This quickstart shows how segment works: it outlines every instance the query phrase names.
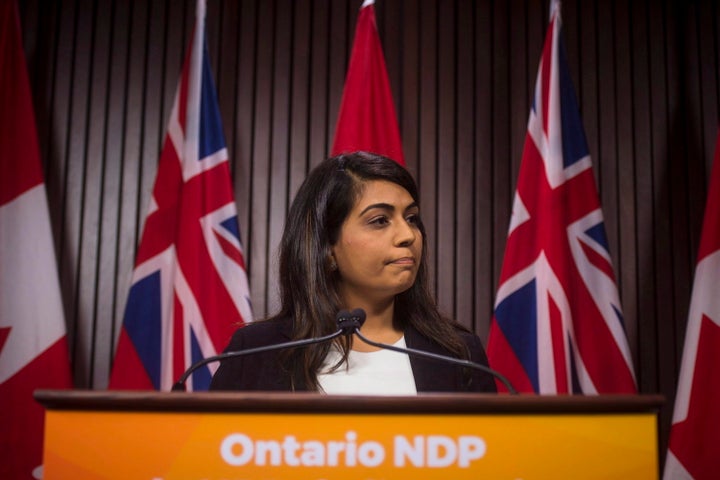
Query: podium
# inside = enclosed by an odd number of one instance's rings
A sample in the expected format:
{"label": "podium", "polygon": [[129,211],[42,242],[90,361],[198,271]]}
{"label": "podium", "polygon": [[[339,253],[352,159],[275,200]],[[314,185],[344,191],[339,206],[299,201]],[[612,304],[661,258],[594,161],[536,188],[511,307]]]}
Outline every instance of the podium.
{"label": "podium", "polygon": [[411,397],[337,396],[308,393],[207,392],[203,393],[40,390],[34,396],[45,408],[44,479],[127,479],[167,480],[174,479],[220,480],[287,479],[310,480],[333,479],[536,479],[559,478],[588,479],[613,478],[654,479],[659,478],[657,424],[663,397],[655,395],[562,396],[458,394],[423,394]]}

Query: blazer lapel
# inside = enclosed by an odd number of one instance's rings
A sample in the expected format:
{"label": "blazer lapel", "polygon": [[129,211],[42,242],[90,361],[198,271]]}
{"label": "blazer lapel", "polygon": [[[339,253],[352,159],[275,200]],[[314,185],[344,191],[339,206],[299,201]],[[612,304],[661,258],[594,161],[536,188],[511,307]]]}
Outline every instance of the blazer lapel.
{"label": "blazer lapel", "polygon": [[[458,388],[457,382],[458,376],[458,368],[452,365],[443,363],[439,361],[425,358],[414,355],[410,355],[410,362],[414,377],[417,391],[420,392],[435,392],[456,391]],[[404,333],[407,347],[432,353],[443,355],[447,355],[447,353],[442,347],[426,338],[411,326],[408,326]]]}

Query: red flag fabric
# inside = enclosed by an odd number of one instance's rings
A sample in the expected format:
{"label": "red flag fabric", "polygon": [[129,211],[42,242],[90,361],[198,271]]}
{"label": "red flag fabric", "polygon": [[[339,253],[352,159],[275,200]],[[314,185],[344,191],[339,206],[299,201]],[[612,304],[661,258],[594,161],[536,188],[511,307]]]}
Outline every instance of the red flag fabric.
{"label": "red flag fabric", "polygon": [[553,394],[562,393],[630,393],[636,391],[631,355],[625,334],[621,310],[588,148],[567,63],[562,37],[559,4],[554,3],[536,81],[534,104],[530,114],[504,259],[487,348],[490,365],[505,374],[518,391]]}
{"label": "red flag fabric", "polygon": [[0,479],[23,479],[40,478],[41,474],[44,416],[43,408],[33,399],[33,390],[40,388],[71,388],[71,379],[64,317],[46,195],[38,144],[31,94],[21,39],[19,14],[15,0],[0,0],[0,117]]}
{"label": "red flag fabric", "polygon": [[700,245],[694,279],[683,353],[664,473],[665,480],[684,479],[704,480],[717,478],[720,467],[720,385],[716,369],[720,363],[720,297],[717,292],[720,281],[720,136],[719,132],[710,182]]}
{"label": "red flag fabric", "polygon": [[[230,174],[228,158],[205,38],[205,1],[199,0],[193,37],[185,61],[168,126],[152,196],[152,201],[137,254],[136,263],[109,385],[110,389],[145,389],[168,390],[191,364],[221,352],[238,325],[252,320],[248,283]],[[197,370],[187,381],[189,389],[206,391],[217,365],[212,363]]]}
{"label": "red flag fabric", "polygon": [[331,153],[333,156],[341,153],[362,150],[386,156],[393,159],[401,165],[405,164],[398,124],[382,48],[377,30],[375,13],[373,0],[366,0],[361,7],[357,23],[355,37],[346,79]]}

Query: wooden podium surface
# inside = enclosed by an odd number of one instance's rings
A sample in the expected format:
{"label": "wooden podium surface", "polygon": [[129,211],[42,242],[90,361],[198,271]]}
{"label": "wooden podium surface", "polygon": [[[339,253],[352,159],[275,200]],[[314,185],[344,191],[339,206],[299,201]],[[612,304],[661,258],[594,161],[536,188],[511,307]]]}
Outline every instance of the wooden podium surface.
{"label": "wooden podium surface", "polygon": [[517,479],[566,478],[583,479],[610,478],[657,479],[658,473],[657,416],[664,398],[650,395],[567,396],[448,394],[424,394],[412,397],[336,396],[307,393],[206,393],[37,390],[35,397],[46,409],[44,478],[151,479],[373,479],[418,478],[427,479],[498,478]]}

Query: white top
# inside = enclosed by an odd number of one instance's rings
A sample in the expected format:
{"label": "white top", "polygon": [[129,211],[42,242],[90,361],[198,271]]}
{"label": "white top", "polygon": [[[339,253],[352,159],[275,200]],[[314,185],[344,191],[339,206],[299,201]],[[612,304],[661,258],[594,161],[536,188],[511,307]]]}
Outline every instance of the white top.
{"label": "white top", "polygon": [[[409,358],[407,354],[384,349],[371,352],[350,351],[347,365],[343,365],[331,373],[325,373],[342,358],[339,350],[333,347],[329,352],[318,375],[318,382],[323,391],[328,394],[390,395],[416,395],[417,393]],[[405,338],[401,338],[394,346],[406,348]]]}

